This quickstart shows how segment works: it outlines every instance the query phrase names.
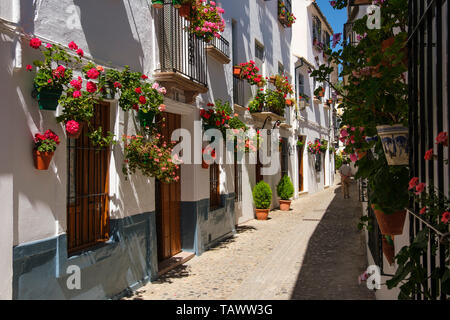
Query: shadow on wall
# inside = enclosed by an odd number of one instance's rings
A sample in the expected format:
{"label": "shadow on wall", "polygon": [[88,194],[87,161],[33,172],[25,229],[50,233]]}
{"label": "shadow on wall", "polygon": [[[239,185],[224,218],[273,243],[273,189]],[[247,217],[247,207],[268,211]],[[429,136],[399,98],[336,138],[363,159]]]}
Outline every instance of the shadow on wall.
{"label": "shadow on wall", "polygon": [[[122,173],[125,155],[123,143],[121,142],[113,147],[114,162],[117,181],[116,184],[118,188],[115,193],[112,189],[110,199],[114,207],[110,213],[111,219],[120,219],[138,213],[148,212],[150,199],[154,199],[155,185],[154,179],[143,176],[138,169],[135,174],[126,175]],[[135,134],[134,126],[130,131],[130,125],[133,121],[130,117],[129,113],[124,113],[123,126],[123,135],[128,136]],[[116,110],[120,110],[120,108],[116,106]],[[119,139],[122,137],[116,137]]]}
{"label": "shadow on wall", "polygon": [[375,299],[373,292],[368,290],[364,283],[358,286],[357,278],[367,269],[367,256],[364,233],[358,230],[357,225],[362,214],[361,205],[358,201],[357,187],[353,182],[350,186],[350,200],[343,199],[342,186],[336,189],[334,198],[328,207],[324,215],[310,239],[296,283],[291,296],[291,300],[310,300],[314,299],[323,300],[371,300]]}
{"label": "shadow on wall", "polygon": [[[128,65],[133,70],[140,71],[143,67],[144,51],[140,37],[142,26],[150,25],[150,21],[144,20],[148,15],[139,13],[136,6],[142,5],[141,10],[147,10],[151,13],[151,8],[146,2],[128,1],[121,1],[99,0],[94,1],[74,0],[74,4],[78,6],[80,10],[80,20],[89,50],[93,58],[99,58],[103,61],[116,65]],[[146,3],[145,7],[142,3]],[[128,8],[124,7],[128,4]]]}

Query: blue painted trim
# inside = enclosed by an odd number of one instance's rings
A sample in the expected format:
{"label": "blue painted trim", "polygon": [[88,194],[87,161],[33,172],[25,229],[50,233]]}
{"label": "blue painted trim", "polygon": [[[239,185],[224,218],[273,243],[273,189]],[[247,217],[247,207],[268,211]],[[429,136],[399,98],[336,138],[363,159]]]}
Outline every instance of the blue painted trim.
{"label": "blue painted trim", "polygon": [[[111,219],[111,239],[105,243],[70,257],[67,256],[67,234],[19,245],[13,248],[13,299],[102,299],[119,297],[157,278],[157,257],[155,212],[150,212],[120,219]],[[81,271],[81,290],[69,290],[66,284],[68,277],[66,270],[69,265],[77,265]]]}

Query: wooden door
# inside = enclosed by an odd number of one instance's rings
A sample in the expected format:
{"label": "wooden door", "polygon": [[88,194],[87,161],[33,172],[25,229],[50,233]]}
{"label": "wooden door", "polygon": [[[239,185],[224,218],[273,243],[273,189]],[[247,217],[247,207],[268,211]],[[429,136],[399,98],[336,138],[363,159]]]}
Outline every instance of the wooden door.
{"label": "wooden door", "polygon": [[[69,254],[79,251],[105,241],[109,240],[109,167],[110,149],[106,148],[94,147],[86,135],[88,131],[87,125],[84,125],[81,135],[78,139],[68,139],[68,202],[67,207],[68,217],[67,226],[68,248]],[[94,128],[102,127],[104,132],[109,131],[109,104],[99,104],[94,106],[94,116],[91,123]]]}
{"label": "wooden door", "polygon": [[[177,182],[173,182],[169,184],[156,181],[156,222],[157,230],[158,252],[158,260],[161,261],[169,258],[181,252],[180,208],[181,194],[181,179]],[[181,127],[181,116],[179,115],[168,113],[163,113],[163,117],[165,118],[165,126],[161,128],[162,139],[167,142],[171,142],[170,138],[173,131]]]}
{"label": "wooden door", "polygon": [[[298,159],[299,169],[298,167],[299,175],[299,192],[305,191],[304,190],[304,184],[303,165],[303,157],[304,147],[299,147],[297,148],[298,152]],[[302,137],[298,140],[304,141],[303,137]]]}

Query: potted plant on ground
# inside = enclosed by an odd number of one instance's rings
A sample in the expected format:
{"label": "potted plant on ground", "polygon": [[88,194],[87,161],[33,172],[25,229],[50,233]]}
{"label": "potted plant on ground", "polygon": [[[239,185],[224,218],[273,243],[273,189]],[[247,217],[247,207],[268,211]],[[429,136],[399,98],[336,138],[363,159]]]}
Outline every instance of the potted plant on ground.
{"label": "potted plant on ground", "polygon": [[252,193],[255,206],[255,213],[258,220],[267,220],[271,203],[272,197],[272,191],[269,185],[265,181],[260,181],[254,188]]}
{"label": "potted plant on ground", "polygon": [[280,210],[283,211],[289,211],[291,202],[290,198],[294,195],[294,188],[292,183],[291,180],[288,175],[284,175],[279,182],[277,186],[277,193],[280,198],[279,203],[280,201]]}
{"label": "potted plant on ground", "polygon": [[33,157],[35,168],[38,170],[48,170],[48,168],[57,146],[60,142],[59,138],[52,130],[47,130],[43,135],[39,133],[35,134],[35,140],[34,138],[35,145],[33,151]]}

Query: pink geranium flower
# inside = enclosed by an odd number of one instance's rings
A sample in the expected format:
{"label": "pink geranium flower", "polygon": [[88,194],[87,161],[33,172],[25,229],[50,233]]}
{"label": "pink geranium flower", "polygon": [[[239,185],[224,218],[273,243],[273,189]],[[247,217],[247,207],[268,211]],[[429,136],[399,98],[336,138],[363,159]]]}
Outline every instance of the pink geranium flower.
{"label": "pink geranium flower", "polygon": [[75,42],[71,41],[68,45],[68,47],[72,50],[77,50],[78,48],[78,47]]}
{"label": "pink geranium flower", "polygon": [[66,130],[69,134],[73,135],[77,134],[80,128],[80,126],[78,122],[73,120],[69,120],[66,124]]}

